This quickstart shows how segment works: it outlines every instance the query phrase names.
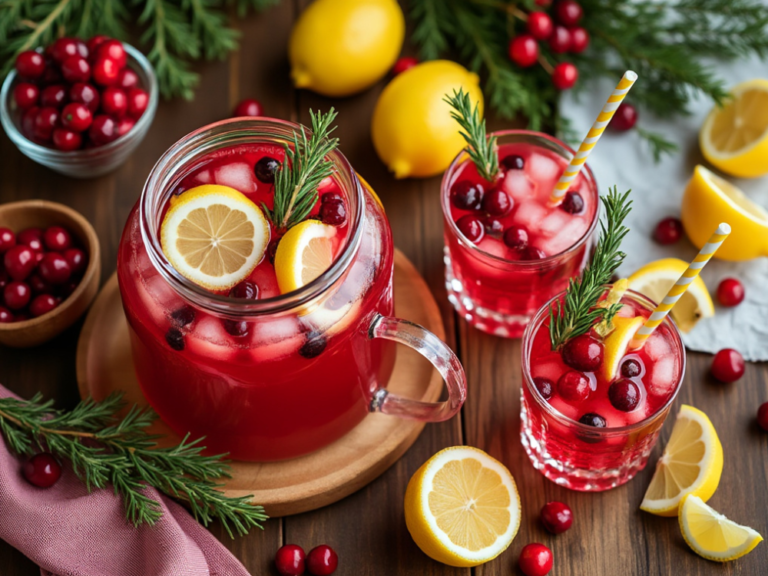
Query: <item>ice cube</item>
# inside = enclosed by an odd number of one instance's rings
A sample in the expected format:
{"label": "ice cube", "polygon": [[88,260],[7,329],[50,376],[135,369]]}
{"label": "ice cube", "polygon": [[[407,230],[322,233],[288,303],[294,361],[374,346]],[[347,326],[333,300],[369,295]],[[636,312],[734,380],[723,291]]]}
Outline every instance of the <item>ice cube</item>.
{"label": "ice cube", "polygon": [[222,319],[203,313],[197,313],[193,328],[185,334],[185,348],[190,354],[199,356],[219,362],[237,362],[240,357],[240,363],[245,362],[245,353],[241,348],[247,344],[247,339],[240,340],[226,332]]}
{"label": "ice cube", "polygon": [[181,308],[184,304],[180,297],[160,275],[155,273],[147,277],[140,276],[136,279],[137,291],[144,302],[144,304],[153,319],[155,324],[162,326],[167,323],[167,315],[176,309]]}
{"label": "ice cube", "polygon": [[497,257],[506,259],[508,250],[501,240],[490,236],[486,236],[476,245],[483,251]]}
{"label": "ice cube", "polygon": [[280,295],[280,291],[277,282],[274,269],[266,265],[259,265],[251,274],[247,280],[257,285],[259,289],[259,299],[265,299],[275,297]]}
{"label": "ice cube", "polygon": [[650,408],[646,400],[644,398],[633,411],[625,413],[624,412],[626,420],[624,425],[630,425],[639,422],[649,416],[649,412]]}
{"label": "ice cube", "polygon": [[206,169],[199,172],[195,175],[195,182],[200,185],[206,184],[210,184],[212,182],[213,178],[210,170]]}
{"label": "ice cube", "polygon": [[238,162],[223,165],[216,170],[214,175],[215,183],[221,185],[229,186],[245,194],[249,194],[255,192],[257,188],[256,178],[252,168],[249,164],[242,162]]}
{"label": "ice cube", "polygon": [[585,230],[583,221],[579,219],[571,219],[554,237],[542,242],[538,247],[545,251],[546,255],[553,255],[558,254],[566,250],[575,244],[583,235]]}
{"label": "ice cube", "polygon": [[670,344],[663,334],[659,334],[658,332],[654,332],[646,341],[643,347],[643,349],[651,360],[658,360],[672,356],[672,350]]}
{"label": "ice cube", "polygon": [[526,164],[526,171],[532,179],[540,183],[559,179],[565,167],[554,159],[545,155],[533,153],[529,158]]}
{"label": "ice cube", "polygon": [[624,303],[617,313],[617,317],[630,318],[636,316],[636,312],[633,306],[625,304]]}
{"label": "ice cube", "polygon": [[328,191],[334,187],[334,182],[332,176],[328,176],[322,180],[318,185],[318,193],[321,194]]}
{"label": "ice cube", "polygon": [[538,229],[537,223],[545,218],[548,211],[546,207],[536,200],[529,200],[518,204],[513,215],[513,221],[517,224],[525,226],[530,232]]}
{"label": "ice cube", "polygon": [[546,378],[550,380],[555,384],[557,383],[559,377],[563,372],[563,367],[561,363],[557,362],[536,363],[531,369],[532,375],[535,378]]}
{"label": "ice cube", "polygon": [[[658,396],[666,396],[672,393],[677,381],[678,371],[677,358],[672,355],[668,355],[657,360],[651,365],[650,372],[650,379],[646,379],[647,388],[649,393]],[[648,344],[647,342],[644,349]]]}
{"label": "ice cube", "polygon": [[510,170],[505,177],[502,186],[505,191],[517,202],[521,202],[529,200],[535,196],[536,192],[536,186],[522,170]]}
{"label": "ice cube", "polygon": [[255,321],[252,326],[252,344],[251,354],[255,361],[260,362],[273,361],[298,352],[305,342],[306,338],[296,317],[277,317],[275,318],[265,318]]}
{"label": "ice cube", "polygon": [[564,211],[559,209],[553,209],[539,224],[540,230],[546,235],[551,236],[558,235],[565,230],[566,226],[571,223],[572,217]]}

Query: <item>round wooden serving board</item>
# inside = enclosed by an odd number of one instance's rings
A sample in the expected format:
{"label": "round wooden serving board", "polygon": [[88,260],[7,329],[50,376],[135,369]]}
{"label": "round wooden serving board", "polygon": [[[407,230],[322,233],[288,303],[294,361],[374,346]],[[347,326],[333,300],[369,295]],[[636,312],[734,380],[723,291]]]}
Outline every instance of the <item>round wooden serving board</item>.
{"label": "round wooden serving board", "polygon": [[[325,506],[341,499],[371,482],[402,456],[422,431],[424,424],[381,414],[371,414],[347,435],[323,449],[303,457],[283,462],[265,463],[232,462],[232,479],[225,481],[224,492],[230,496],[253,495],[253,502],[263,505],[270,516],[291,515]],[[124,391],[128,403],[147,404],[135,376],[132,361],[127,323],[123,312],[116,274],[104,286],[88,315],[79,340],[77,354],[77,377],[81,396],[101,400],[114,391]],[[438,307],[426,284],[412,264],[400,251],[396,251],[394,279],[396,315],[420,324],[444,340],[445,335]],[[398,354],[388,389],[401,395],[432,402],[439,398],[443,386],[441,377],[425,359],[403,346],[398,346]],[[177,444],[181,439],[159,420],[149,432],[166,435],[162,445]]]}

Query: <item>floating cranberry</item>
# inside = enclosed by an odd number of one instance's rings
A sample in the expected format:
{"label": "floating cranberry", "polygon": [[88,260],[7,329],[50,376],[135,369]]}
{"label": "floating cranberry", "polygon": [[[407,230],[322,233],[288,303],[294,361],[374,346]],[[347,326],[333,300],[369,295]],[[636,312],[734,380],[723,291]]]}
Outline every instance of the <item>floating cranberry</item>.
{"label": "floating cranberry", "polygon": [[342,202],[343,198],[340,193],[333,192],[329,192],[321,195],[321,203],[334,202]]}
{"label": "floating cranberry", "polygon": [[552,76],[552,80],[555,87],[560,90],[566,90],[572,88],[578,79],[578,71],[575,65],[569,62],[561,62],[555,66]]}
{"label": "floating cranberry", "polygon": [[585,203],[579,192],[573,191],[568,191],[560,205],[561,209],[570,214],[575,215],[581,214],[584,211]]}
{"label": "floating cranberry", "polygon": [[19,310],[27,306],[30,300],[32,295],[30,286],[24,282],[18,281],[14,281],[7,284],[3,291],[3,295],[6,306],[12,310]]}
{"label": "floating cranberry", "polygon": [[39,317],[51,311],[57,307],[59,303],[56,298],[49,294],[42,294],[35,297],[30,304],[29,310],[32,317]]}
{"label": "floating cranberry", "polygon": [[128,100],[124,91],[120,88],[110,86],[103,90],[101,97],[101,108],[104,113],[119,118],[126,114],[128,107]]}
{"label": "floating cranberry", "polygon": [[71,269],[67,260],[61,254],[50,252],[45,254],[38,264],[38,270],[40,275],[45,281],[55,285],[62,284],[68,281],[71,275]]}
{"label": "floating cranberry", "polygon": [[86,82],[90,79],[91,71],[90,66],[85,58],[78,55],[69,57],[62,63],[61,68],[62,74],[65,80],[70,83],[82,82]]}
{"label": "floating cranberry", "polygon": [[44,87],[40,93],[40,103],[42,107],[47,107],[58,108],[66,102],[67,95],[66,86],[58,84],[54,84]]}
{"label": "floating cranberry", "polygon": [[679,241],[683,234],[683,227],[681,221],[678,219],[671,216],[660,221],[657,225],[654,232],[654,239],[659,243],[663,245],[667,245],[675,243]]}
{"label": "floating cranberry", "polygon": [[254,99],[244,99],[235,108],[233,114],[234,117],[258,117],[263,115],[263,108],[260,102]]}
{"label": "floating cranberry", "polygon": [[0,323],[9,323],[14,322],[15,318],[12,312],[6,308],[0,305]]}
{"label": "floating cranberry", "polygon": [[605,428],[607,424],[604,418],[598,414],[594,413],[587,413],[579,418],[579,423],[589,426],[600,428]]}
{"label": "floating cranberry", "polygon": [[610,386],[608,392],[610,402],[612,406],[618,410],[625,412],[630,412],[636,408],[640,401],[640,390],[637,384],[630,379],[622,378],[613,382]]}
{"label": "floating cranberry", "polygon": [[483,238],[485,230],[482,223],[478,217],[470,214],[468,214],[461,217],[456,223],[457,226],[461,232],[470,242],[477,243]]}
{"label": "floating cranberry", "polygon": [[92,122],[92,114],[89,108],[84,104],[79,102],[67,104],[62,111],[61,116],[61,123],[63,127],[78,132],[82,132],[88,129]]}
{"label": "floating cranberry", "polygon": [[557,385],[557,390],[560,396],[569,403],[578,403],[587,399],[591,391],[589,379],[583,373],[571,370],[563,374],[559,379]]}
{"label": "floating cranberry", "polygon": [[96,55],[98,48],[102,44],[106,41],[111,39],[107,36],[103,35],[95,35],[87,41],[86,45],[88,49],[91,56]]}
{"label": "floating cranberry", "polygon": [[623,363],[621,367],[621,375],[627,378],[631,378],[639,376],[642,370],[640,364],[637,360],[631,359],[626,359]]}
{"label": "floating cranberry", "polygon": [[19,232],[17,236],[17,244],[28,246],[37,252],[43,249],[43,229],[34,227],[25,229]]}
{"label": "floating cranberry", "polygon": [[299,354],[304,358],[311,359],[320,355],[325,349],[327,345],[327,339],[320,332],[312,331],[307,334],[305,342],[299,350]]}
{"label": "floating cranberry", "polygon": [[109,116],[101,114],[95,117],[89,129],[89,135],[91,139],[95,144],[100,145],[106,144],[116,139],[119,135],[117,131],[117,124],[114,119]]}
{"label": "floating cranberry", "polygon": [[304,573],[305,567],[305,554],[302,548],[296,545],[290,544],[283,546],[277,550],[275,557],[275,565],[278,572],[281,576],[299,576]]}
{"label": "floating cranberry", "polygon": [[321,205],[319,214],[323,223],[335,226],[342,226],[346,221],[347,213],[344,202],[339,202],[335,201],[333,202],[326,202]]}
{"label": "floating cranberry", "polygon": [[62,471],[59,463],[50,453],[39,453],[32,457],[24,464],[22,469],[25,479],[31,484],[39,488],[48,488],[52,486],[59,480]]}
{"label": "floating cranberry", "polygon": [[527,247],[529,239],[528,232],[524,227],[516,225],[511,225],[504,233],[503,238],[504,244],[510,248],[521,250]]}
{"label": "floating cranberry", "polygon": [[0,254],[4,253],[8,250],[16,245],[16,237],[12,230],[5,228],[0,228]]}
{"label": "floating cranberry", "polygon": [[562,54],[567,52],[571,49],[572,41],[571,34],[569,30],[563,26],[555,26],[551,35],[549,38],[549,45],[551,50],[556,54]]}
{"label": "floating cranberry", "polygon": [[524,67],[529,67],[537,62],[539,52],[536,39],[532,35],[524,34],[515,37],[510,41],[508,50],[510,59],[519,66]]}
{"label": "floating cranberry", "polygon": [[79,56],[78,44],[77,40],[73,38],[63,37],[54,42],[51,47],[51,56],[58,64],[62,64],[66,59],[72,56]]}
{"label": "floating cranberry", "polygon": [[223,326],[226,331],[231,335],[237,337],[241,337],[247,335],[249,331],[249,324],[245,321],[240,321],[225,319],[223,322]]}
{"label": "floating cranberry", "polygon": [[69,232],[64,228],[60,226],[50,226],[45,231],[43,235],[43,241],[45,245],[49,250],[58,251],[63,251],[70,247],[72,241]]}
{"label": "floating cranberry", "polygon": [[128,117],[124,117],[119,119],[116,126],[118,137],[126,134],[132,130],[136,123],[134,119]]}
{"label": "floating cranberry", "polygon": [[184,337],[183,333],[179,329],[175,327],[170,327],[166,333],[165,336],[166,341],[170,347],[174,350],[179,351],[183,351],[185,346]]}
{"label": "floating cranberry", "polygon": [[570,51],[573,53],[581,53],[588,47],[590,39],[589,34],[584,28],[578,27],[570,29],[571,41]]}
{"label": "floating cranberry", "polygon": [[127,55],[122,43],[118,40],[113,39],[109,39],[102,42],[98,47],[96,53],[98,59],[102,59],[104,58],[113,60],[120,70],[127,65]]}
{"label": "floating cranberry", "polygon": [[604,354],[604,348],[603,343],[587,333],[568,340],[562,350],[562,358],[564,363],[573,369],[584,372],[592,372],[598,369],[602,365]]}
{"label": "floating cranberry", "polygon": [[[758,409],[757,418],[759,426],[768,433],[768,402],[764,402]],[[0,321],[2,321],[2,316],[0,312]]]}
{"label": "floating cranberry", "polygon": [[632,128],[636,124],[637,118],[637,110],[631,103],[623,102],[617,109],[609,125],[613,130],[622,131],[626,131]]}
{"label": "floating cranberry", "polygon": [[484,195],[482,203],[482,207],[488,214],[496,216],[502,216],[508,214],[512,209],[513,205],[513,201],[505,191],[499,188],[495,188]]}
{"label": "floating cranberry", "polygon": [[553,556],[551,550],[542,544],[538,543],[530,543],[525,546],[520,553],[519,561],[519,566],[522,572],[527,576],[544,576],[549,573],[553,566]]}
{"label": "floating cranberry", "polygon": [[396,76],[418,65],[419,61],[416,57],[400,57],[396,62],[392,69],[393,76]]}
{"label": "floating cranberry", "polygon": [[128,114],[133,118],[137,119],[142,116],[148,106],[149,96],[145,90],[138,88],[133,88],[128,91],[127,98]]}
{"label": "floating cranberry", "polygon": [[568,505],[562,502],[557,501],[553,501],[544,505],[540,515],[542,523],[547,530],[553,534],[559,534],[568,530],[571,526],[573,522],[573,516],[572,511]]}
{"label": "floating cranberry", "polygon": [[82,137],[80,133],[66,128],[57,128],[53,130],[52,139],[53,144],[56,149],[62,151],[72,151],[80,148],[82,144]]}
{"label": "floating cranberry", "polygon": [[502,223],[499,219],[492,217],[484,217],[482,221],[485,229],[486,233],[496,236],[501,235],[504,230],[504,227]]}
{"label": "floating cranberry", "polygon": [[482,184],[475,184],[468,180],[461,180],[453,185],[450,192],[451,201],[455,207],[465,210],[479,210],[482,205],[484,194],[484,189]]}
{"label": "floating cranberry", "polygon": [[92,68],[92,77],[94,82],[102,86],[109,86],[115,84],[117,81],[120,69],[115,60],[101,57],[97,59]]}
{"label": "floating cranberry", "polygon": [[[254,167],[254,172],[257,179],[262,182],[270,184],[274,183],[276,173],[280,166],[280,162],[274,158],[266,156],[257,161]],[[325,198],[327,194],[322,197]]]}
{"label": "floating cranberry", "polygon": [[19,281],[24,280],[30,275],[36,264],[35,251],[28,246],[24,245],[18,245],[9,249],[4,256],[4,262],[5,268],[12,279]]}
{"label": "floating cranberry", "polygon": [[29,79],[36,79],[42,76],[45,70],[45,61],[43,56],[37,52],[30,49],[19,54],[16,59],[15,64],[16,71],[22,78]]}
{"label": "floating cranberry", "polygon": [[549,38],[553,31],[553,23],[548,13],[536,11],[529,13],[527,20],[527,28],[529,33],[537,40],[545,40]]}
{"label": "floating cranberry", "polygon": [[314,576],[329,576],[335,571],[338,565],[338,556],[332,548],[326,545],[321,545],[312,549],[306,557],[306,563],[308,571]]}
{"label": "floating cranberry", "polygon": [[243,281],[232,288],[229,293],[229,297],[251,300],[257,300],[259,295],[259,289],[257,285],[248,281]]}
{"label": "floating cranberry", "polygon": [[718,380],[725,383],[730,383],[734,382],[742,377],[745,371],[745,363],[742,355],[734,349],[727,348],[719,351],[714,357],[711,368],[712,375]]}
{"label": "floating cranberry", "polygon": [[547,378],[543,377],[535,377],[533,380],[535,386],[541,395],[545,400],[549,400],[552,396],[554,392],[554,385],[553,381]]}
{"label": "floating cranberry", "polygon": [[512,154],[504,157],[500,163],[505,169],[510,170],[520,170],[524,169],[525,163],[524,159],[521,156]]}
{"label": "floating cranberry", "polygon": [[37,104],[40,94],[39,88],[35,85],[30,83],[23,82],[16,85],[14,89],[14,100],[20,109],[25,110]]}
{"label": "floating cranberry", "polygon": [[194,308],[188,306],[184,306],[170,313],[172,324],[179,328],[187,326],[194,321],[196,314]]}
{"label": "floating cranberry", "polygon": [[544,251],[536,247],[528,245],[520,251],[520,259],[526,261],[532,261],[541,260],[547,257]]}
{"label": "floating cranberry", "polygon": [[[738,279],[732,278],[725,278],[719,283],[717,290],[717,298],[722,305],[728,307],[732,307],[741,303],[745,297],[745,291],[743,285]],[[2,251],[1,244],[0,246],[0,251]]]}
{"label": "floating cranberry", "polygon": [[576,26],[583,16],[583,10],[580,4],[573,0],[559,0],[555,7],[555,14],[558,21],[564,25],[570,27]]}
{"label": "floating cranberry", "polygon": [[100,102],[100,96],[98,91],[93,85],[86,83],[76,83],[71,86],[69,92],[69,98],[71,102],[81,103],[87,106],[91,113],[97,112]]}

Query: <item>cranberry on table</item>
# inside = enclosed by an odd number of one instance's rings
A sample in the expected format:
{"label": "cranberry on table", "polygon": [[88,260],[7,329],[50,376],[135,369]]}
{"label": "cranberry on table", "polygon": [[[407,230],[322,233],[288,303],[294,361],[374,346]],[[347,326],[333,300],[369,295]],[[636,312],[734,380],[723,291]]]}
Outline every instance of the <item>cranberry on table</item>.
{"label": "cranberry on table", "polygon": [[40,93],[40,104],[44,107],[50,107],[57,108],[65,103],[67,96],[66,86],[59,84],[54,84],[44,87]]}
{"label": "cranberry on table", "polygon": [[560,205],[561,209],[572,215],[577,215],[583,212],[585,205],[584,201],[580,193],[575,191],[568,191]]}
{"label": "cranberry on table", "polygon": [[[768,402],[764,402],[758,409],[757,418],[759,426],[768,433]],[[2,318],[0,314],[0,321],[2,321]]]}
{"label": "cranberry on table", "polygon": [[588,333],[571,339],[566,343],[562,350],[562,358],[564,363],[575,370],[586,372],[592,372],[598,369],[602,365],[604,354],[604,344]]}
{"label": "cranberry on table", "polygon": [[19,281],[14,281],[7,284],[3,291],[4,302],[7,307],[12,310],[19,310],[27,306],[27,305],[31,299],[31,288],[27,283]]}
{"label": "cranberry on table", "polygon": [[528,244],[529,238],[527,230],[524,227],[516,225],[511,225],[504,233],[503,238],[504,244],[510,248],[517,249],[524,249]]}
{"label": "cranberry on table", "polygon": [[145,90],[138,88],[131,88],[127,94],[127,111],[130,116],[136,119],[142,116],[142,115],[146,110],[149,100],[149,95]]}
{"label": "cranberry on table", "polygon": [[338,565],[338,557],[336,553],[330,546],[325,545],[321,545],[312,549],[306,557],[306,563],[309,573],[315,576],[329,576],[335,571]]}
{"label": "cranberry on table", "polygon": [[622,376],[627,378],[631,378],[639,376],[641,372],[641,367],[640,363],[636,360],[632,359],[628,359],[623,362],[620,371]]}
{"label": "cranberry on table", "polygon": [[478,217],[470,214],[468,214],[461,217],[456,223],[457,226],[460,231],[470,242],[477,243],[483,238],[485,231],[484,226]]}
{"label": "cranberry on table", "polygon": [[551,18],[547,13],[536,11],[529,14],[527,20],[527,30],[536,40],[545,40],[552,35],[554,26]]}
{"label": "cranberry on table", "polygon": [[32,457],[24,464],[22,469],[25,479],[31,484],[40,488],[48,488],[52,486],[59,480],[62,471],[61,466],[55,458],[50,453],[39,453]]}
{"label": "cranberry on table", "polygon": [[30,303],[29,310],[32,317],[38,317],[48,313],[57,307],[59,303],[55,297],[49,294],[42,294],[35,297]]}
{"label": "cranberry on table", "polygon": [[52,57],[58,64],[62,64],[68,57],[75,56],[79,56],[80,54],[78,47],[78,43],[76,39],[67,37],[57,39],[51,46],[50,51]]}
{"label": "cranberry on table", "polygon": [[113,87],[108,87],[101,93],[101,108],[104,113],[119,118],[123,116],[127,112],[128,106],[128,100],[126,94],[121,88]]}
{"label": "cranberry on table", "polygon": [[37,104],[40,94],[39,88],[33,84],[25,82],[21,82],[15,86],[13,96],[14,94],[14,100],[20,109],[25,110]]}
{"label": "cranberry on table", "polygon": [[55,285],[63,284],[69,280],[71,275],[71,267],[65,257],[60,254],[54,252],[50,252],[45,254],[38,264],[38,270],[40,275],[45,281]]}
{"label": "cranberry on table", "polygon": [[518,561],[521,571],[527,576],[544,576],[549,573],[553,566],[553,556],[551,550],[542,544],[538,543],[532,543],[526,545],[522,550]]}
{"label": "cranberry on table", "polygon": [[583,15],[583,9],[575,0],[559,0],[555,7],[555,13],[557,20],[566,26],[573,27],[580,21]]}
{"label": "cranberry on table", "polygon": [[513,205],[513,201],[505,191],[499,188],[495,188],[484,195],[482,202],[482,207],[488,214],[496,216],[502,216],[508,214],[512,209]]}
{"label": "cranberry on table", "polygon": [[484,187],[480,184],[475,184],[467,180],[461,180],[453,185],[450,192],[451,201],[455,207],[465,210],[478,210],[481,208],[484,195]]}
{"label": "cranberry on table", "polygon": [[91,113],[97,112],[100,102],[100,96],[98,91],[93,85],[86,83],[75,83],[70,87],[69,94],[69,101],[76,103],[81,103],[87,106]]}
{"label": "cranberry on table", "polygon": [[631,380],[626,378],[622,378],[613,382],[610,386],[608,392],[610,402],[612,406],[618,410],[625,412],[629,412],[635,409],[639,403],[640,399],[640,390],[637,384]]}
{"label": "cranberry on table", "polygon": [[52,134],[52,141],[55,148],[61,151],[71,151],[79,149],[82,144],[82,137],[80,133],[66,128],[55,128]]}
{"label": "cranberry on table", "polygon": [[571,41],[570,52],[575,53],[581,53],[588,47],[590,39],[589,33],[583,27],[575,27],[570,30],[571,36]]}
{"label": "cranberry on table", "polygon": [[654,238],[659,244],[666,245],[673,244],[679,241],[683,234],[683,229],[682,222],[678,219],[671,216],[660,221],[657,225],[654,231]]}
{"label": "cranberry on table", "polygon": [[734,349],[727,348],[721,350],[714,356],[711,368],[712,375],[718,380],[725,383],[731,383],[740,379],[743,375],[745,371],[745,363],[742,355]]}
{"label": "cranberry on table", "polygon": [[329,201],[321,204],[319,215],[323,223],[335,226],[340,226],[344,224],[346,220],[347,214],[345,206],[342,201]]}
{"label": "cranberry on table", "polygon": [[572,43],[571,32],[563,26],[555,26],[552,33],[549,38],[549,45],[551,50],[556,54],[562,54],[568,52],[571,48]]}
{"label": "cranberry on table", "polygon": [[119,135],[117,131],[117,124],[114,119],[109,116],[101,114],[95,117],[89,129],[89,136],[94,143],[100,145],[106,144],[116,139]]}
{"label": "cranberry on table", "polygon": [[234,117],[258,117],[263,115],[263,108],[260,102],[254,99],[243,99],[235,108],[233,114]]}
{"label": "cranberry on table", "polygon": [[137,87],[139,83],[139,79],[138,75],[134,71],[129,68],[124,68],[120,70],[116,82],[117,86],[126,90]]}
{"label": "cranberry on table", "polygon": [[515,37],[510,41],[508,50],[510,59],[518,65],[522,67],[529,67],[536,63],[538,59],[538,45],[536,40],[532,35],[525,34]]}
{"label": "cranberry on table", "polygon": [[122,44],[119,40],[109,39],[101,43],[96,50],[96,55],[98,59],[106,58],[114,61],[120,69],[124,68],[127,63],[127,55]]}
{"label": "cranberry on table", "polygon": [[607,424],[604,418],[598,414],[594,413],[586,413],[578,419],[579,423],[589,426],[599,428],[605,428]]}
{"label": "cranberry on table", "polygon": [[15,69],[20,76],[26,79],[36,79],[42,76],[45,70],[45,61],[43,55],[33,50],[29,50],[20,53],[17,57],[15,63]]}
{"label": "cranberry on table", "polygon": [[278,549],[275,556],[275,565],[280,576],[299,576],[304,573],[305,567],[305,553],[301,547],[293,544],[287,544]]}
{"label": "cranberry on table", "polygon": [[547,530],[553,534],[559,534],[568,530],[571,526],[573,522],[573,516],[572,511],[568,505],[562,502],[557,501],[553,501],[544,505],[541,511],[541,519],[542,523]]}
{"label": "cranberry on table", "polygon": [[[722,306],[732,307],[741,303],[745,297],[745,291],[743,285],[738,279],[732,278],[725,278],[719,283],[717,290],[717,297]],[[0,245],[0,251],[2,251],[1,243]]]}
{"label": "cranberry on table", "polygon": [[590,385],[590,381],[585,374],[572,370],[564,373],[558,380],[557,389],[560,396],[569,403],[578,403],[587,399],[591,391]]}
{"label": "cranberry on table", "polygon": [[409,57],[405,56],[407,57],[402,57],[397,60],[392,69],[392,74],[395,76],[400,74],[414,67],[419,64],[419,60],[414,57]]}
{"label": "cranberry on table", "polygon": [[258,299],[259,289],[257,285],[248,281],[243,281],[232,288],[229,293],[229,297],[252,300]]}
{"label": "cranberry on table", "polygon": [[[280,162],[274,158],[266,156],[257,161],[254,167],[254,172],[257,179],[262,182],[270,184],[274,183],[276,172],[280,166]],[[322,199],[329,195],[325,194]]]}
{"label": "cranberry on table", "polygon": [[12,312],[8,309],[0,305],[0,323],[9,323],[14,322],[14,316]]}
{"label": "cranberry on table", "polygon": [[80,55],[68,57],[61,65],[62,74],[65,80],[70,83],[81,82],[86,82],[90,79],[91,69],[87,60]]}
{"label": "cranberry on table", "polygon": [[572,88],[578,79],[578,71],[575,65],[569,62],[561,62],[555,66],[552,75],[552,80],[555,87],[560,90],[566,90]]}
{"label": "cranberry on table", "polygon": [[636,123],[638,115],[635,107],[630,103],[624,102],[619,105],[609,125],[613,130],[622,131],[626,131],[631,129]]}
{"label": "cranberry on table", "polygon": [[72,241],[70,233],[64,228],[60,226],[50,226],[45,231],[43,235],[43,240],[44,244],[49,250],[56,251],[63,251],[71,246]]}
{"label": "cranberry on table", "polygon": [[549,400],[552,396],[554,392],[554,382],[548,378],[542,377],[534,377],[533,381],[536,388],[545,400]]}
{"label": "cranberry on table", "polygon": [[4,263],[5,269],[12,279],[19,281],[26,279],[31,273],[35,267],[36,263],[35,251],[28,246],[24,245],[18,245],[9,249],[4,256]]}
{"label": "cranberry on table", "polygon": [[98,84],[102,86],[109,86],[116,83],[120,70],[120,68],[114,59],[101,57],[92,65],[92,79]]}
{"label": "cranberry on table", "polygon": [[7,228],[0,228],[0,254],[4,253],[8,250],[16,245],[16,236],[13,231]]}

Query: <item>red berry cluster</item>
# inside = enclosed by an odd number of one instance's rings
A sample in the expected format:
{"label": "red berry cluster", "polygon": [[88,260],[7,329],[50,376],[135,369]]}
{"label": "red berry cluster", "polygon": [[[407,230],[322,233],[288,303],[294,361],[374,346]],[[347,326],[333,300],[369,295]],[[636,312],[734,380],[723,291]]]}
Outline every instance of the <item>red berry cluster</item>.
{"label": "red berry cluster", "polygon": [[[510,59],[521,67],[530,67],[539,60],[539,41],[548,42],[549,48],[553,54],[580,53],[587,48],[590,38],[588,32],[578,24],[583,15],[582,7],[575,0],[560,0],[553,7],[554,22],[551,15],[542,11],[528,13],[526,24],[527,32],[511,39],[508,50]],[[563,91],[572,88],[578,79],[578,70],[574,64],[569,62],[559,62],[552,70],[552,81],[556,88]]]}
{"label": "red berry cluster", "polygon": [[0,228],[0,254],[2,258],[0,265],[0,323],[17,322],[44,315],[55,308],[76,289],[87,266],[88,260],[85,251],[76,246],[69,231],[60,226],[51,226],[44,230],[40,228],[28,228],[16,234],[8,228]]}
{"label": "red berry cluster", "polygon": [[145,111],[149,101],[149,94],[139,86],[139,78],[135,71],[127,67],[127,55],[121,42],[104,36],[95,36],[86,42],[80,39],[64,37],[55,41],[42,52],[24,51],[17,56],[15,67],[21,81],[14,87],[14,99],[21,112],[21,131],[29,139],[39,144],[66,151],[102,146],[129,132]]}
{"label": "red berry cluster", "polygon": [[299,545],[289,544],[278,549],[275,558],[275,565],[278,572],[281,576],[299,576],[305,573],[305,569],[314,576],[329,576],[336,570],[338,563],[338,556],[332,548],[326,545],[321,545],[314,548],[306,556],[303,549]]}

